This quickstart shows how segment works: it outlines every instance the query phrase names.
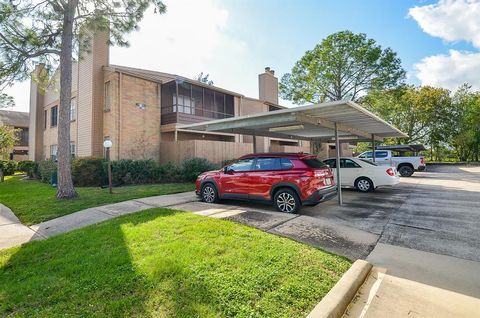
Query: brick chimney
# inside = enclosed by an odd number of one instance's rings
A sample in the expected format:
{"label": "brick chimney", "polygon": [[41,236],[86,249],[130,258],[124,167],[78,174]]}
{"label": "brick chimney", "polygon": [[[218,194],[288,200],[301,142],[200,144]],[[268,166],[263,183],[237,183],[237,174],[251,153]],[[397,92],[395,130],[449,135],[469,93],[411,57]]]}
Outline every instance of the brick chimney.
{"label": "brick chimney", "polygon": [[269,102],[274,104],[278,104],[278,80],[275,76],[275,72],[269,67],[265,67],[265,72],[259,75],[259,99],[263,101]]}

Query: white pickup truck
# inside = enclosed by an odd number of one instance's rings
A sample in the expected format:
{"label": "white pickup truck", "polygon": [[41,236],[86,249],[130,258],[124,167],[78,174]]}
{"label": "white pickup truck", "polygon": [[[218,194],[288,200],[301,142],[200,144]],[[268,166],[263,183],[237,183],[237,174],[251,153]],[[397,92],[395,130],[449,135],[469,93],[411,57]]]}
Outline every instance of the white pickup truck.
{"label": "white pickup truck", "polygon": [[[402,177],[409,177],[413,175],[414,171],[422,171],[426,170],[425,160],[423,156],[396,156],[393,151],[389,150],[375,150],[375,161],[377,164],[395,167]],[[373,151],[367,151],[360,154],[357,158],[367,159],[373,161]]]}

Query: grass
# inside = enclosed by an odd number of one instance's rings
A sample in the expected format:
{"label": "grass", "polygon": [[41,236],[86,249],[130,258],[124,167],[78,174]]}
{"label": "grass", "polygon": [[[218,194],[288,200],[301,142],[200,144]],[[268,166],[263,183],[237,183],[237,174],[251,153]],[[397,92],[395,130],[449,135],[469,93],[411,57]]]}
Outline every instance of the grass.
{"label": "grass", "polygon": [[124,201],[137,198],[182,192],[194,190],[194,185],[189,183],[153,184],[119,187],[113,189],[113,195],[109,194],[108,189],[103,189],[99,187],[90,187],[76,188],[79,195],[78,198],[67,200],[63,199],[59,200],[55,198],[56,189],[47,184],[42,183],[36,180],[24,180],[19,176],[7,176],[4,183],[0,183],[0,202],[10,208],[20,220],[23,223],[27,225],[35,224],[84,209],[97,206]]}
{"label": "grass", "polygon": [[121,217],[45,240],[31,242],[16,248],[0,251],[0,316],[37,317],[79,316],[85,317],[304,317],[333,286],[350,265],[348,260],[297,242],[228,221],[204,217],[189,213],[157,208]]}

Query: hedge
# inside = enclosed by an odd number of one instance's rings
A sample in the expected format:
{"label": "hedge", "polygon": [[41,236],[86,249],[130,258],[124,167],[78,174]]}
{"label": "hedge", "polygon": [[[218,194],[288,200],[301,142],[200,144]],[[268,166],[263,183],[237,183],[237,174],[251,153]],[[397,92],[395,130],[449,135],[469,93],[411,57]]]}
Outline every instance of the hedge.
{"label": "hedge", "polygon": [[17,164],[17,171],[26,173],[30,178],[38,178],[39,176],[38,165],[36,162],[32,161],[19,161]]}
{"label": "hedge", "polygon": [[3,173],[4,176],[13,175],[15,172],[17,167],[17,163],[16,161],[8,160],[0,160],[0,169],[2,169]]}
{"label": "hedge", "polygon": [[[117,160],[111,162],[112,168],[112,182],[115,186],[124,185],[187,181],[192,182],[203,172],[216,169],[218,167],[204,158],[188,158],[181,163],[180,167],[171,162],[164,164],[159,164],[152,160]],[[87,157],[72,159],[72,178],[75,186],[99,186],[106,185],[108,181],[107,176],[107,163],[103,158]],[[57,164],[49,159],[38,163],[27,162],[22,165],[22,170],[30,174],[28,171],[33,171],[31,176],[35,175],[40,178],[42,182],[50,183],[53,175],[57,169]]]}

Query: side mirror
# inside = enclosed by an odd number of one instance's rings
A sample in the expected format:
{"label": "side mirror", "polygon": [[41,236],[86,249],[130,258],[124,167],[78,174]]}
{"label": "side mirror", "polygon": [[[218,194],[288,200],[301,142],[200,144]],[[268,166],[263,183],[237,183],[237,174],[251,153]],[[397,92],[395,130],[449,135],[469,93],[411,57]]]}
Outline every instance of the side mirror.
{"label": "side mirror", "polygon": [[228,167],[230,166],[226,166],[225,168],[224,166],[223,172],[226,174],[232,174],[233,172],[233,170]]}

